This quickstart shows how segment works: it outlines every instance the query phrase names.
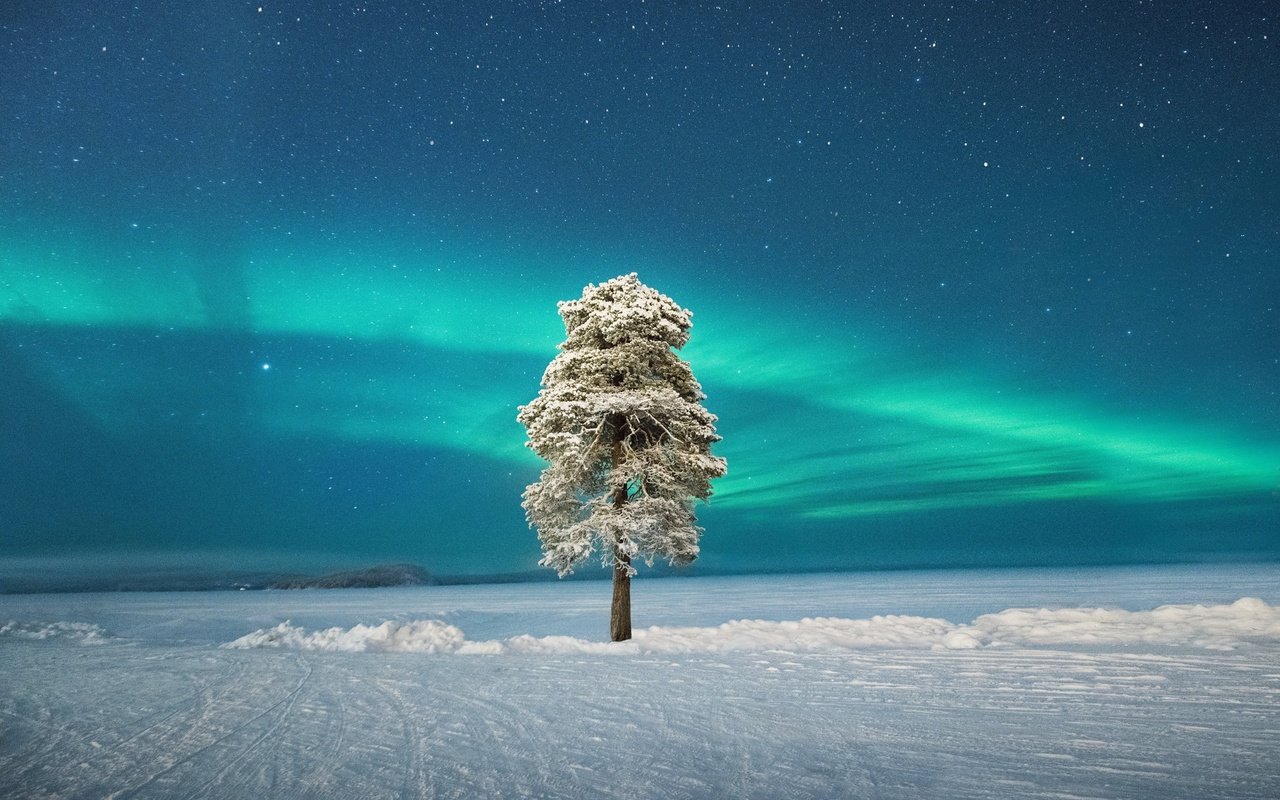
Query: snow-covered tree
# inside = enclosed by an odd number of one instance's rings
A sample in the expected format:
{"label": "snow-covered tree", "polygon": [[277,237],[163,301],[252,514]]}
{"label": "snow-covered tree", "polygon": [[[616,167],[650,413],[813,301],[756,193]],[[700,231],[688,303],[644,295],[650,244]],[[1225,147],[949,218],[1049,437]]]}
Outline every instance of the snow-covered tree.
{"label": "snow-covered tree", "polygon": [[630,583],[635,557],[651,565],[656,557],[681,566],[698,557],[700,529],[693,512],[693,501],[711,496],[711,479],[725,475],[726,461],[710,454],[710,446],[721,439],[715,432],[716,417],[699,405],[705,396],[687,364],[674,353],[688,342],[692,313],[643,283],[634,273],[585,287],[582,298],[557,304],[568,335],[545,372],[539,397],[519,409],[518,419],[528,431],[528,446],[549,463],[538,482],[525,489],[523,504],[530,526],[537,529],[544,553],[542,565],[556,568],[562,577],[596,551],[613,570],[614,588],[610,637],[615,641],[631,638]]}

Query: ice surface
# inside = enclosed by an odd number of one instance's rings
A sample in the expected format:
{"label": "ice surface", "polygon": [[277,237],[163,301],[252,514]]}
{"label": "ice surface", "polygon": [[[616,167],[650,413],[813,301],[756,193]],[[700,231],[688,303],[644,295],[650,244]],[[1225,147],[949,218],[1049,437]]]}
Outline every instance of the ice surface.
{"label": "ice surface", "polygon": [[635,581],[638,638],[624,645],[606,644],[608,585],[587,583],[340,591],[20,596],[0,597],[0,796],[235,797],[949,797],[1275,798],[1280,795],[1280,620],[1280,569],[1272,567],[997,573],[939,573]]}

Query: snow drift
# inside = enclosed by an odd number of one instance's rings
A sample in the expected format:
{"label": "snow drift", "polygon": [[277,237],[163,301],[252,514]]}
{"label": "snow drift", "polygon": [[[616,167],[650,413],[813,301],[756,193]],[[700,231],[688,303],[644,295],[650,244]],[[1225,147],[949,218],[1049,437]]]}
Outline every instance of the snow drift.
{"label": "snow drift", "polygon": [[57,622],[47,623],[15,621],[11,620],[0,625],[0,637],[41,640],[57,637],[78,640],[85,644],[102,642],[105,632],[101,627],[95,624],[76,622]]}
{"label": "snow drift", "polygon": [[462,631],[456,627],[432,620],[421,620],[404,623],[387,621],[375,626],[359,624],[349,629],[337,627],[309,633],[287,621],[272,628],[258,630],[223,646],[233,648],[280,647],[313,650],[357,651],[379,651],[430,653],[459,651],[466,643]]}
{"label": "snow drift", "polygon": [[1255,598],[1244,598],[1229,605],[1167,605],[1146,612],[1095,608],[1051,609],[1018,608],[984,615],[963,626],[938,618],[896,615],[876,616],[869,619],[809,618],[793,621],[736,620],[713,627],[654,627],[637,631],[631,641],[618,643],[593,642],[568,636],[518,636],[502,641],[468,641],[460,628],[435,620],[387,621],[375,626],[362,625],[309,632],[288,622],[251,633],[221,646],[238,649],[268,647],[318,650],[482,654],[523,653],[671,653],[772,650],[836,650],[876,647],[971,649],[996,646],[1089,645],[1164,645],[1229,650],[1247,643],[1280,643],[1280,609]]}
{"label": "snow drift", "polygon": [[1280,608],[1271,606],[1258,598],[1243,598],[1230,605],[1166,605],[1150,611],[1130,611],[1089,608],[1049,610],[1045,609],[1012,609],[979,617],[964,631],[987,643],[1005,643],[1025,645],[1058,644],[1141,644],[1182,645],[1228,650],[1248,641],[1280,641]]}

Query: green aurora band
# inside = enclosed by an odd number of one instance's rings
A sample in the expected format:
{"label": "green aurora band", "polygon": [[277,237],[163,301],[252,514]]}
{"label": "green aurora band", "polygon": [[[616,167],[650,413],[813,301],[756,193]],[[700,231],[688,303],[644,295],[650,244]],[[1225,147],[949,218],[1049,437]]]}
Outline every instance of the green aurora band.
{"label": "green aurora band", "polygon": [[[657,285],[696,312],[694,338],[684,353],[707,390],[725,440],[717,451],[729,460],[730,476],[718,481],[714,505],[761,519],[791,518],[834,519],[1082,498],[1144,503],[1203,501],[1247,504],[1275,493],[1280,476],[1280,442],[1249,442],[1224,427],[1143,421],[1069,397],[1019,397],[993,381],[965,374],[958,366],[928,370],[916,366],[890,342],[852,333],[848,321],[823,326],[821,339],[780,314],[689,287],[678,291]],[[38,339],[41,331],[93,330],[106,339],[115,331],[251,336],[272,364],[245,384],[256,417],[269,435],[417,443],[485,456],[533,473],[538,462],[524,447],[514,409],[536,395],[538,373],[562,336],[555,301],[577,295],[581,285],[515,276],[581,274],[580,265],[512,265],[443,251],[427,255],[356,247],[310,252],[261,246],[229,269],[237,279],[228,289],[186,252],[153,253],[154,261],[125,270],[100,268],[104,254],[74,245],[54,250],[9,245],[0,254],[0,325]],[[60,390],[110,430],[143,432],[152,403],[137,401],[164,384],[164,364],[83,364],[65,354],[45,354],[43,364]],[[332,362],[278,359],[268,354],[283,339],[302,339],[354,354]],[[358,358],[361,345],[397,348],[396,368]],[[582,282],[603,280],[628,269],[622,263]]]}

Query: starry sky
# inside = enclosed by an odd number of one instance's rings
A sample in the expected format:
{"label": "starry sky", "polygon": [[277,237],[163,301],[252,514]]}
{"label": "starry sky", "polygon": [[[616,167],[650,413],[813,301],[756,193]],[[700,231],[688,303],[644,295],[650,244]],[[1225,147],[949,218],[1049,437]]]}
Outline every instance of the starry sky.
{"label": "starry sky", "polygon": [[0,29],[0,560],[35,563],[334,566],[410,561],[447,576],[535,571],[539,550],[518,502],[540,469],[515,418],[564,335],[555,302],[629,271],[694,312],[693,339],[683,352],[706,389],[730,470],[705,508],[702,572],[1280,559],[1280,31],[1269,3],[1117,2],[504,2],[384,3],[307,2],[111,3],[4,3]]}

